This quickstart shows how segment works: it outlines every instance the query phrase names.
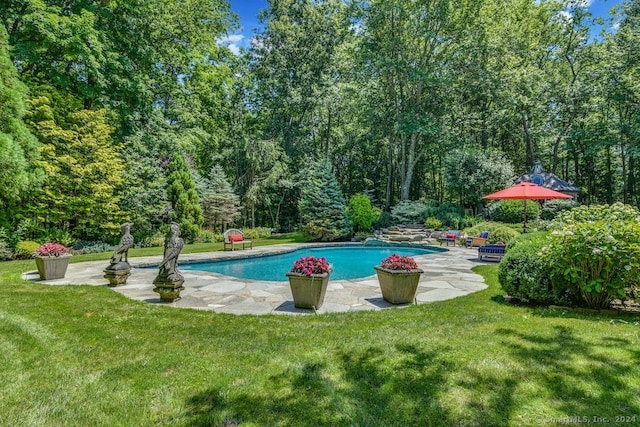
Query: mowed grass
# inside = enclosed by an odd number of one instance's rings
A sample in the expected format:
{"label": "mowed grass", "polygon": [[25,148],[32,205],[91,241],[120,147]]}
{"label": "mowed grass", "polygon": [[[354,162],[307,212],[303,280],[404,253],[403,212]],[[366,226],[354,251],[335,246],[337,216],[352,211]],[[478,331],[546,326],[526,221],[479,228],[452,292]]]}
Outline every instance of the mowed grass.
{"label": "mowed grass", "polygon": [[511,306],[503,303],[494,265],[475,267],[489,285],[489,289],[466,297],[430,304],[372,312],[300,316],[238,316],[175,308],[132,301],[105,287],[75,286],[50,286],[20,281],[20,262],[0,263],[0,361],[3,369],[0,384],[0,425],[58,426],[121,425],[221,426],[231,419],[243,426],[305,426],[554,425],[568,417],[606,418],[610,421],[640,419],[640,318],[598,315]]}

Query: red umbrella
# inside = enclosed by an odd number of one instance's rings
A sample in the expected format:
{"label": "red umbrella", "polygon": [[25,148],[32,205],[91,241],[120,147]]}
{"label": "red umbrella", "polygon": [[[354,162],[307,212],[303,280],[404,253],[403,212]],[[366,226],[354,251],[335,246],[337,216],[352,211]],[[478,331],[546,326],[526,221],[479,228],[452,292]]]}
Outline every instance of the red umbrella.
{"label": "red umbrella", "polygon": [[484,196],[483,199],[501,200],[505,199],[518,200],[524,200],[524,226],[523,230],[526,231],[526,216],[527,212],[526,207],[526,200],[537,200],[560,199],[571,199],[572,196],[553,190],[541,186],[530,182],[522,182],[506,189]]}

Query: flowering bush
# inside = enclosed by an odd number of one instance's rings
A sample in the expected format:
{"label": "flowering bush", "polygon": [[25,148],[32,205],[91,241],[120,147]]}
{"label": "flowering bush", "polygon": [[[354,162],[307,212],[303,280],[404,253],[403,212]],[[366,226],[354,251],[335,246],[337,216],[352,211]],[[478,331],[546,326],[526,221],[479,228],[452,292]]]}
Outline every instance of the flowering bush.
{"label": "flowering bush", "polygon": [[393,270],[413,270],[418,268],[417,264],[413,258],[408,256],[402,256],[395,254],[393,254],[388,257],[382,260],[380,264],[382,268]]}
{"label": "flowering bush", "polygon": [[593,206],[589,207],[583,206],[561,213],[553,223],[548,247],[543,248],[542,254],[549,264],[551,280],[555,287],[565,287],[571,290],[578,290],[586,304],[593,308],[606,308],[612,299],[625,296],[625,291],[632,288],[638,284],[640,267],[640,212],[635,208],[617,203],[613,205]]}
{"label": "flowering bush", "polygon": [[63,245],[58,243],[44,243],[38,248],[34,254],[36,256],[53,256],[58,257],[70,253],[70,249]]}
{"label": "flowering bush", "polygon": [[291,272],[298,273],[309,276],[313,274],[322,274],[330,272],[330,266],[325,257],[317,258],[313,256],[305,256],[295,261]]}

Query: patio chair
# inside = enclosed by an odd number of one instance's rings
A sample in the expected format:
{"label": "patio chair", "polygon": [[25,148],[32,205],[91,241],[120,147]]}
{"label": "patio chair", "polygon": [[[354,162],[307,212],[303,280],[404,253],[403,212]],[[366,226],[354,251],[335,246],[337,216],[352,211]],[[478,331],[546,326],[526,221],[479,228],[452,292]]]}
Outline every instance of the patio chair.
{"label": "patio chair", "polygon": [[477,236],[466,237],[465,246],[469,248],[473,247],[477,247],[484,246],[487,242],[489,234],[489,231],[483,231]]}
{"label": "patio chair", "polygon": [[443,243],[446,243],[448,247],[451,242],[455,247],[458,238],[459,238],[461,234],[461,230],[450,230],[443,236],[442,236],[438,239],[440,243],[440,247]]}
{"label": "patio chair", "polygon": [[241,246],[244,250],[247,246],[252,250],[252,240],[245,238],[243,234],[240,230],[232,228],[225,231],[224,236],[224,250],[227,250],[228,246],[233,252],[236,246]]}
{"label": "patio chair", "polygon": [[503,243],[498,243],[496,244],[491,244],[482,246],[478,248],[478,259],[482,261],[485,259],[499,262],[506,252],[506,245]]}

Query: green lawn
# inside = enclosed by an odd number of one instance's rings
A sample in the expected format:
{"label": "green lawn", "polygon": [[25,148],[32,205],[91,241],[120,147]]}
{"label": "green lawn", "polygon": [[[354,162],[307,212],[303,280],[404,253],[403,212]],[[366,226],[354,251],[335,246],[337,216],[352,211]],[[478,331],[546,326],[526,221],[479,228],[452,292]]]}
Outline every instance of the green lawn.
{"label": "green lawn", "polygon": [[383,311],[309,316],[238,316],[160,306],[129,300],[106,287],[72,286],[48,286],[21,281],[18,275],[25,262],[0,262],[0,360],[4,369],[0,386],[0,425],[30,426],[147,425],[220,426],[232,418],[244,426],[305,426],[552,425],[566,417],[606,417],[612,425],[624,415],[640,424],[640,317],[620,317],[508,306],[502,300],[494,265],[476,267],[490,286],[486,291],[444,302]]}

